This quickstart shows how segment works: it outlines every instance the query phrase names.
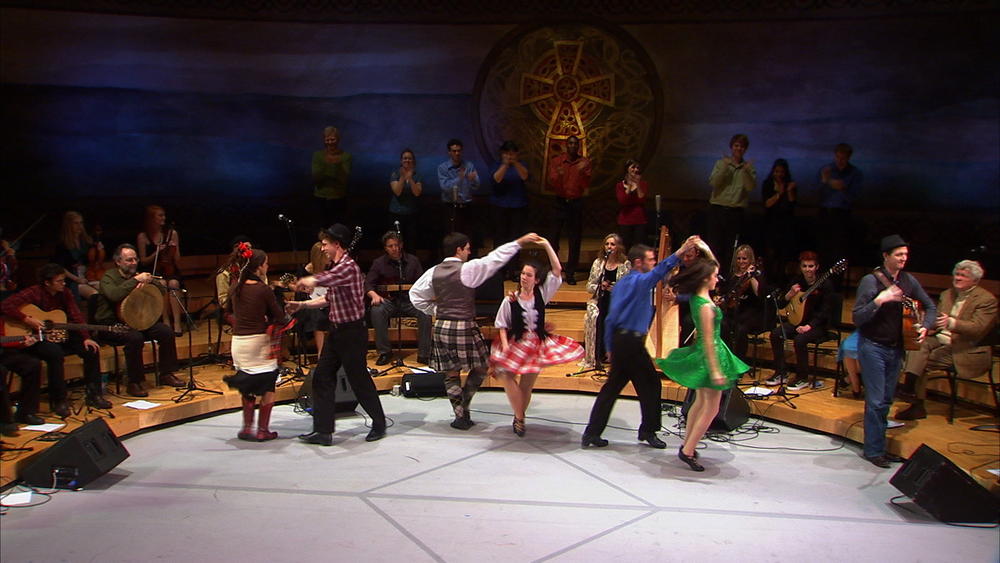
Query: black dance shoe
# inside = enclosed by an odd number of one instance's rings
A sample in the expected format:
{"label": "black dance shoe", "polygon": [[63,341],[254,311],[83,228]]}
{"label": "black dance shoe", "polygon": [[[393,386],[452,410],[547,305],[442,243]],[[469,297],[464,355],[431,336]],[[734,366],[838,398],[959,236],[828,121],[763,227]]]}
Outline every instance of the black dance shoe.
{"label": "black dance shoe", "polygon": [[365,439],[368,442],[372,442],[380,440],[386,436],[386,431],[384,428],[380,429],[372,428],[370,432],[367,435]]}
{"label": "black dance shoe", "polygon": [[640,432],[638,435],[638,440],[647,442],[649,446],[658,449],[666,449],[666,443],[657,436],[655,432]]}
{"label": "black dance shoe", "polygon": [[683,451],[683,446],[678,451],[678,456],[680,460],[688,464],[688,465],[693,471],[700,472],[704,471],[705,469],[697,460],[697,451],[694,456],[687,456]]}
{"label": "black dance shoe", "polygon": [[333,442],[332,433],[311,432],[311,433],[300,435],[298,436],[299,440],[305,443],[326,446],[332,446]]}
{"label": "black dance shoe", "polygon": [[591,445],[597,447],[605,447],[609,445],[608,440],[604,439],[599,436],[596,436],[584,433],[581,438],[581,447],[586,448]]}

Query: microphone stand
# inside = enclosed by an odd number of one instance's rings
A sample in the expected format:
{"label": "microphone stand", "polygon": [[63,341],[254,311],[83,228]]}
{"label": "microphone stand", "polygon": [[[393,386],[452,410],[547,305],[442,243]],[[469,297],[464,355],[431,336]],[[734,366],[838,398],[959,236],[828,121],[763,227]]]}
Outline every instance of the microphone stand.
{"label": "microphone stand", "polygon": [[[176,403],[180,403],[190,393],[198,391],[215,394],[222,395],[222,391],[204,388],[197,385],[195,381],[193,372],[194,360],[192,356],[193,350],[193,330],[188,330],[188,344],[189,348],[188,361],[188,381],[184,392],[172,400]],[[172,296],[177,304],[181,309],[186,319],[190,326],[194,326],[193,320],[188,310],[176,294],[180,290],[172,289],[167,290]]]}
{"label": "microphone stand", "polygon": [[[606,376],[607,372],[604,368],[598,353],[600,347],[599,342],[602,337],[601,333],[596,335],[594,357],[595,355],[594,367],[581,370],[575,372],[567,373],[566,377],[578,376],[594,372],[598,375]],[[603,285],[603,278],[606,271],[606,266],[611,252],[606,250],[601,269],[602,274],[601,281],[598,285],[594,296],[598,306],[598,318],[594,320],[596,326],[601,314],[600,305],[600,301],[604,294]],[[657,195],[657,201],[659,201],[659,195]]]}
{"label": "microphone stand", "polygon": [[[771,293],[770,298],[774,301],[775,307],[775,313],[780,331],[781,340],[782,346],[781,345],[782,354],[784,354],[785,345],[788,339],[785,326],[778,310],[778,300],[777,293],[781,289],[777,289]],[[797,409],[797,406],[792,403],[791,399],[797,398],[801,395],[797,393],[789,393],[786,388],[785,382],[781,382],[777,391],[771,394],[771,396],[779,397],[781,401],[793,409]]]}
{"label": "microphone stand", "polygon": [[[395,344],[394,359],[390,366],[373,374],[373,377],[379,377],[395,369],[402,368],[407,368],[411,370],[418,369],[418,366],[411,366],[405,363],[401,357],[402,347],[402,326],[401,317],[396,317],[397,323],[397,338]],[[387,291],[391,291],[392,286],[395,285],[397,292],[397,299],[403,290],[403,259],[405,256],[405,252],[403,252],[397,265],[398,269],[399,283],[386,285]],[[418,322],[418,344],[419,342],[419,320]],[[399,309],[397,306],[395,313],[399,314]]]}

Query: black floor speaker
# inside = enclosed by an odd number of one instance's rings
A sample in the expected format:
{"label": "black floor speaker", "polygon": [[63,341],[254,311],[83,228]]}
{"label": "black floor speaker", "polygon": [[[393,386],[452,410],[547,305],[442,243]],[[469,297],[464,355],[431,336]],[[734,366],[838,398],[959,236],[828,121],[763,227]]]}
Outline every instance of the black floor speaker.
{"label": "black floor speaker", "polygon": [[[721,402],[719,411],[709,427],[709,431],[724,432],[730,432],[745,424],[749,419],[749,404],[743,393],[739,388],[734,386],[722,392]],[[682,415],[686,416],[696,396],[697,390],[689,389],[682,406]]]}
{"label": "black floor speaker", "polygon": [[128,458],[130,454],[102,417],[82,425],[39,455],[21,472],[20,477],[24,482],[37,487],[68,489],[79,489],[106,473]]}
{"label": "black floor speaker", "polygon": [[1000,514],[1000,501],[965,472],[958,467],[950,460],[925,444],[922,444],[909,459],[890,479],[890,483],[941,522],[967,523],[996,523]]}
{"label": "black floor speaker", "polygon": [[445,375],[439,372],[433,373],[426,373],[413,372],[404,375],[401,384],[403,397],[410,398],[442,397],[447,395],[445,384]]}
{"label": "black floor speaker", "polygon": [[[355,411],[359,403],[353,390],[348,380],[343,365],[337,373],[335,404],[335,412],[346,412]],[[304,410],[311,413],[313,404],[312,399],[312,383],[315,367],[307,374],[305,380],[299,390],[297,401],[298,405]]]}

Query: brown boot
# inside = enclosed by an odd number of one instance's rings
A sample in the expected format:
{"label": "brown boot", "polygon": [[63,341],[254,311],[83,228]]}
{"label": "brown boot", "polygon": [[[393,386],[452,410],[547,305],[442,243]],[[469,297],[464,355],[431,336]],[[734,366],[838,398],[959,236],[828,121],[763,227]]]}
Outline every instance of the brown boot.
{"label": "brown boot", "polygon": [[898,411],[894,417],[897,420],[910,420],[923,419],[927,417],[927,414],[923,400],[919,400],[909,405],[909,407],[904,410]]}
{"label": "brown boot", "polygon": [[257,441],[257,435],[253,432],[254,415],[254,411],[256,403],[256,398],[252,395],[242,395],[242,404],[243,424],[242,429],[238,434],[238,439],[248,441]]}
{"label": "brown boot", "polygon": [[267,441],[275,439],[278,437],[277,432],[271,432],[268,427],[273,406],[273,402],[271,403],[261,404],[256,436],[256,441]]}

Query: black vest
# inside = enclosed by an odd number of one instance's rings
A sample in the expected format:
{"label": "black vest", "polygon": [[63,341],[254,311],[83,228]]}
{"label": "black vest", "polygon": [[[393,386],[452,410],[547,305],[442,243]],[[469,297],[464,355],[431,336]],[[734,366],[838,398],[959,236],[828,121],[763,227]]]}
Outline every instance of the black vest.
{"label": "black vest", "polygon": [[[516,297],[511,306],[511,326],[509,330],[511,336],[513,340],[520,340],[527,330],[524,320],[524,309],[520,304]],[[537,313],[537,325],[534,330],[538,334],[539,338],[544,340],[549,335],[545,330],[545,303],[539,286],[534,287],[534,307]]]}

